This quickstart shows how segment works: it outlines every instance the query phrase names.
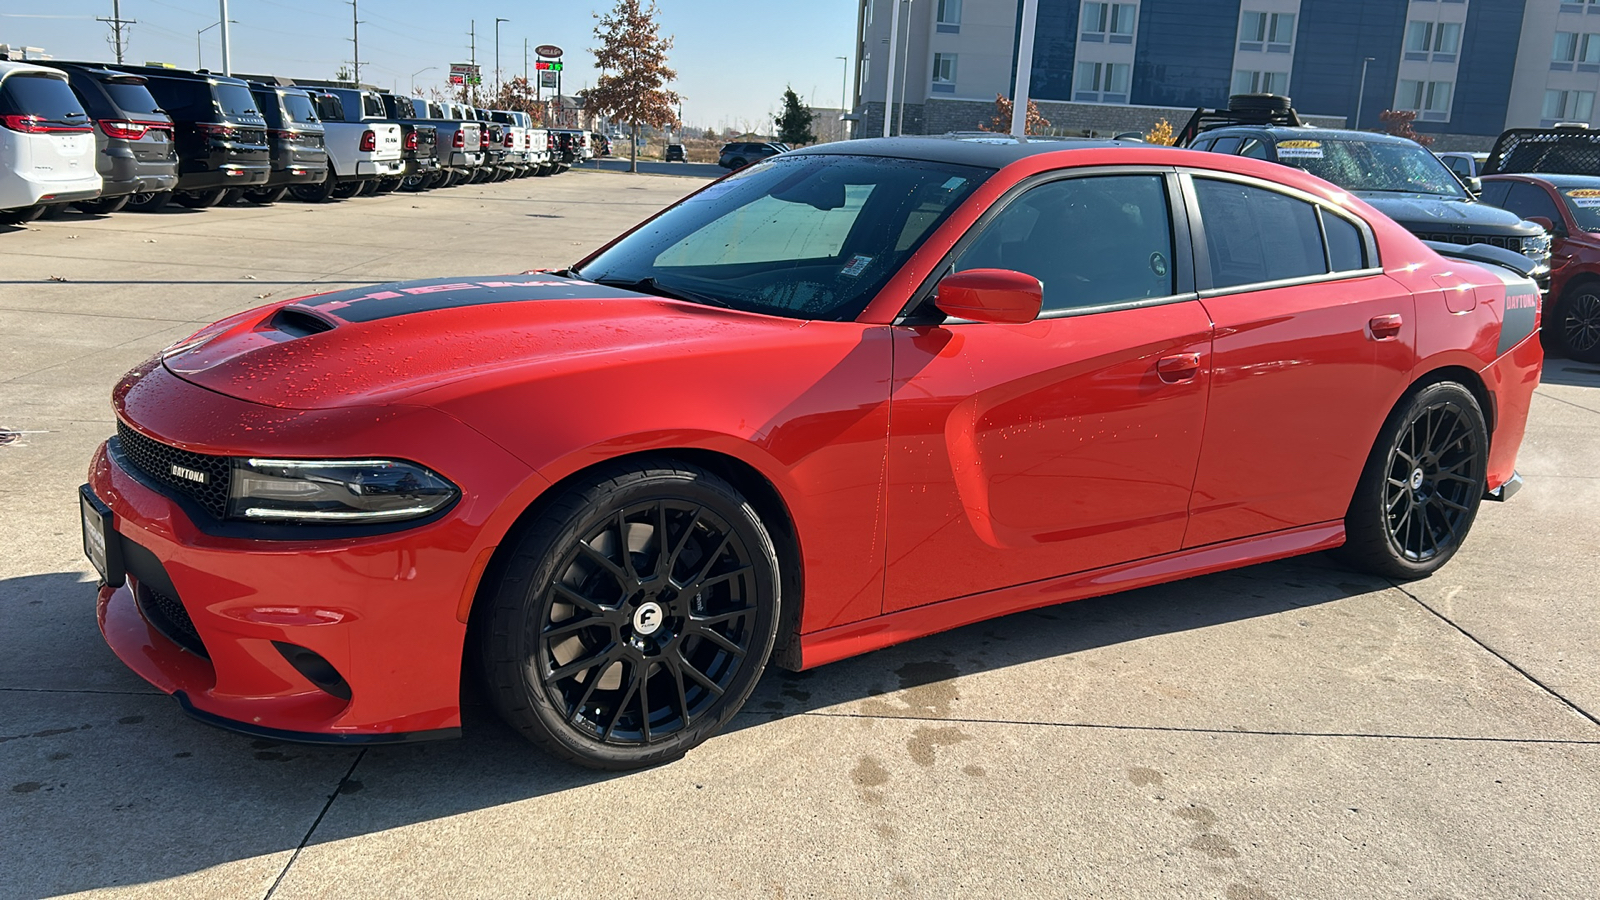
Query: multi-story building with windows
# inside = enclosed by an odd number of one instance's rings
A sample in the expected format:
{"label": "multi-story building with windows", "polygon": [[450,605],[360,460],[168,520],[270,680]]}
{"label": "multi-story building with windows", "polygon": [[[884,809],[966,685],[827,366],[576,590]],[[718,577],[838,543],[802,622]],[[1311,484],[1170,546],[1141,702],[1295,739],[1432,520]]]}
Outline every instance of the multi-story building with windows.
{"label": "multi-story building with windows", "polygon": [[[1448,146],[1484,146],[1504,128],[1577,121],[1595,123],[1595,92],[1600,89],[1600,0],[1038,0],[1030,94],[1058,132],[1142,130],[1162,117],[1178,125],[1195,106],[1223,106],[1230,94],[1263,91],[1290,95],[1301,113],[1376,129],[1387,108],[1415,111],[1417,131],[1436,133]],[[880,135],[886,107],[894,133],[934,133],[975,128],[993,118],[995,96],[1011,96],[1019,43],[1021,3],[1016,0],[860,0],[854,114],[859,117],[858,136]],[[900,3],[893,98],[886,98],[893,4]]]}

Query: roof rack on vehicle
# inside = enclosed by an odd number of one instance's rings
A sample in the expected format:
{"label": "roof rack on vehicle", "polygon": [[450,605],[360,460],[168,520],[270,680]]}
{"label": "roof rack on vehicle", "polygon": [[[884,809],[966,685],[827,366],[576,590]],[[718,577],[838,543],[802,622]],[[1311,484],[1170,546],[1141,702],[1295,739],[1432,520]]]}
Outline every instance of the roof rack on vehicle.
{"label": "roof rack on vehicle", "polygon": [[1600,132],[1578,123],[1560,123],[1550,128],[1510,128],[1500,134],[1481,170],[1481,174],[1528,173],[1600,175]]}
{"label": "roof rack on vehicle", "polygon": [[1176,135],[1174,146],[1187,147],[1202,131],[1230,125],[1276,125],[1298,127],[1304,124],[1292,107],[1290,97],[1267,93],[1248,93],[1231,95],[1226,109],[1197,108],[1187,123]]}

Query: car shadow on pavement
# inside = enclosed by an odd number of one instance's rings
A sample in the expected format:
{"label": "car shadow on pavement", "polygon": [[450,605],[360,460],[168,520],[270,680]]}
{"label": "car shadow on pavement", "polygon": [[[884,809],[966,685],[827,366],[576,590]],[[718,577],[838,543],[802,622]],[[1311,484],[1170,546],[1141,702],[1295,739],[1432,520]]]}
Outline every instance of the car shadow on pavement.
{"label": "car shadow on pavement", "polygon": [[[0,812],[10,823],[0,854],[0,898],[34,896],[154,882],[237,862],[246,870],[281,871],[294,850],[580,789],[614,779],[670,777],[671,766],[648,773],[602,773],[579,768],[548,757],[500,722],[469,680],[463,696],[463,740],[357,749],[286,744],[225,732],[188,719],[171,701],[122,668],[105,647],[94,624],[92,587],[73,572],[0,580],[0,613],[11,626],[0,651],[0,770],[13,776],[0,786]],[[800,673],[770,669],[725,733],[762,729],[784,719],[841,706],[848,712],[881,695],[955,694],[954,680],[1070,654],[1296,610],[1386,588],[1388,582],[1347,571],[1320,554],[1006,616]],[[52,670],[49,660],[72,660],[74,668]],[[949,712],[930,707],[929,718]]]}
{"label": "car shadow on pavement", "polygon": [[1558,357],[1547,357],[1541,374],[1540,383],[1547,384],[1586,387],[1600,387],[1600,364],[1591,364]]}

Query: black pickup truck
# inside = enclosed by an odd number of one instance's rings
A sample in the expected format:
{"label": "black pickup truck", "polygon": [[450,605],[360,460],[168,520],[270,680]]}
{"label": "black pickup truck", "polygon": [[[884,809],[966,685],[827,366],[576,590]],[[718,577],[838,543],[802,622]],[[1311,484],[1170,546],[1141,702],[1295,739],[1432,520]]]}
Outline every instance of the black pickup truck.
{"label": "black pickup truck", "polygon": [[408,191],[422,191],[436,186],[443,180],[444,174],[438,151],[438,128],[435,122],[415,116],[415,99],[388,93],[380,93],[389,120],[400,123],[403,131],[405,168],[398,185],[380,185],[380,191],[398,186]]}

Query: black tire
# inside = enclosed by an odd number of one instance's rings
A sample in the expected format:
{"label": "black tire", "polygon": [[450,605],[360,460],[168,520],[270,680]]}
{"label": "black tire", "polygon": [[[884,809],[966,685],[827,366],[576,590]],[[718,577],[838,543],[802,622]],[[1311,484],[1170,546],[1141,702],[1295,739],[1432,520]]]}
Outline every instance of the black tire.
{"label": "black tire", "polygon": [[385,194],[393,192],[401,186],[403,182],[403,178],[383,178],[381,179],[375,179],[368,182],[371,186],[367,193],[374,194]]}
{"label": "black tire", "polygon": [[246,189],[228,189],[219,205],[226,206],[234,205],[245,198]]}
{"label": "black tire", "polygon": [[676,759],[720,730],[749,697],[771,653],[780,611],[778,560],[770,536],[755,511],[731,485],[706,470],[667,459],[614,465],[561,491],[544,511],[509,541],[509,554],[486,576],[487,591],[474,621],[486,685],[503,718],[533,742],[559,758],[597,769],[628,770]]}
{"label": "black tire", "polygon": [[281,187],[252,189],[244,191],[243,198],[249,203],[260,206],[273,204],[281,200],[288,194],[289,189],[286,185]]}
{"label": "black tire", "polygon": [[337,184],[330,173],[323,181],[313,184],[306,184],[294,185],[290,187],[290,194],[299,201],[309,203],[324,203],[332,199]]}
{"label": "black tire", "polygon": [[45,208],[42,204],[33,206],[0,210],[0,224],[22,224],[36,220],[45,213]]}
{"label": "black tire", "polygon": [[1591,364],[1600,363],[1600,282],[1588,281],[1569,287],[1552,307],[1542,326],[1544,334],[1548,335],[1556,351],[1573,360]]}
{"label": "black tire", "polygon": [[45,220],[51,220],[58,219],[65,211],[67,207],[63,204],[57,204],[54,203],[42,205],[40,213],[38,217]]}
{"label": "black tire", "polygon": [[192,209],[203,209],[213,207],[222,201],[227,193],[228,189],[215,189],[206,191],[191,191],[178,193],[173,197],[179,204]]}
{"label": "black tire", "polygon": [[1268,93],[1245,93],[1230,96],[1228,107],[1231,111],[1258,111],[1281,112],[1289,110],[1291,106],[1290,98]]}
{"label": "black tire", "polygon": [[1485,491],[1489,441],[1483,413],[1473,393],[1456,382],[1437,382],[1411,392],[1388,417],[1365,466],[1346,518],[1346,544],[1335,552],[1348,566],[1374,574],[1395,579],[1415,579],[1431,575],[1452,557],[1467,536]]}
{"label": "black tire", "polygon": [[153,213],[158,212],[165,208],[173,197],[173,192],[169,191],[159,192],[139,192],[129,195],[129,201],[126,207],[128,210],[146,213]]}
{"label": "black tire", "polygon": [[433,183],[433,173],[420,173],[404,177],[398,187],[407,192],[420,192],[428,189]]}
{"label": "black tire", "polygon": [[332,197],[343,200],[359,196],[369,182],[365,180],[336,182],[332,189]]}
{"label": "black tire", "polygon": [[730,161],[729,169],[736,171],[745,167],[749,164],[748,161],[742,158],[736,158]]}
{"label": "black tire", "polygon": [[103,197],[94,200],[77,202],[72,204],[82,212],[93,215],[107,215],[121,211],[129,204],[130,195],[125,194],[119,196],[107,198]]}

